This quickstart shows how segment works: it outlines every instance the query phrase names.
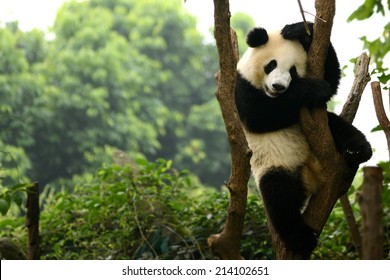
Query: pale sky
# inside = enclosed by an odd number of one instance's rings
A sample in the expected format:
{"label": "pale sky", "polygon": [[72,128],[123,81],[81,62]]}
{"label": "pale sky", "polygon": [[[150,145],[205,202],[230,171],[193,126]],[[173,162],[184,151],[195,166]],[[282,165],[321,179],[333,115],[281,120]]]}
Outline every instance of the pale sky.
{"label": "pale sky", "polygon": [[[341,65],[349,65],[341,82],[337,99],[343,104],[348,94],[353,81],[353,68],[349,60],[360,55],[363,51],[363,45],[358,37],[364,36],[375,38],[381,34],[383,27],[388,21],[389,16],[387,13],[387,21],[381,15],[367,21],[347,23],[346,19],[364,0],[338,0],[336,4],[336,12],[331,39],[339,58]],[[0,23],[18,19],[20,28],[24,30],[35,28],[47,31],[55,19],[56,11],[65,0],[0,0]],[[258,0],[230,0],[230,9],[233,14],[239,11],[244,12],[253,17],[257,25],[270,30],[282,28],[285,24],[302,21],[298,6],[297,1],[279,0],[266,1]],[[385,136],[383,132],[370,133],[370,130],[378,124],[375,113],[369,83],[362,99],[358,113],[353,124],[364,132],[368,139],[377,150],[368,164],[374,165],[380,160],[388,160],[388,155]],[[208,35],[209,27],[213,25],[213,0],[187,0],[183,7],[198,18],[198,30]],[[315,13],[314,0],[302,0],[303,7],[307,12]],[[384,92],[384,104],[389,104],[388,95]],[[314,17],[306,13],[306,19],[314,22]],[[390,58],[386,61],[390,68]],[[387,106],[387,112],[390,118],[389,108]],[[335,109],[340,111],[342,106]]]}

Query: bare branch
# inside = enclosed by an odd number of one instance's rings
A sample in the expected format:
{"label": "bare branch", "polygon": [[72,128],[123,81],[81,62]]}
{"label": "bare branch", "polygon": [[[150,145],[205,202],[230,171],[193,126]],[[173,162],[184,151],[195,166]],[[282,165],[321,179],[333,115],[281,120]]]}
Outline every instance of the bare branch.
{"label": "bare branch", "polygon": [[[374,103],[377,118],[385,134],[387,140],[387,144],[389,151],[389,160],[390,158],[390,122],[386,115],[384,108],[381,90],[379,82],[372,82],[371,85]],[[389,91],[389,97],[390,95],[390,89]]]}
{"label": "bare branch", "polygon": [[[369,69],[369,65],[370,59],[366,53],[362,53],[357,60],[355,67],[355,78],[352,87],[346,102],[343,107],[343,109],[340,116],[350,123],[352,123],[356,115],[357,110],[359,106],[362,94],[367,84],[370,80]],[[361,235],[358,228],[347,194],[340,197],[340,201],[351,235],[353,241],[360,258],[362,258],[362,242]]]}
{"label": "bare branch", "polygon": [[355,79],[352,86],[348,97],[346,102],[343,107],[343,109],[340,115],[351,124],[356,115],[357,110],[364,90],[367,84],[371,79],[369,72],[369,67],[370,57],[366,53],[362,53],[358,58],[355,67]]}

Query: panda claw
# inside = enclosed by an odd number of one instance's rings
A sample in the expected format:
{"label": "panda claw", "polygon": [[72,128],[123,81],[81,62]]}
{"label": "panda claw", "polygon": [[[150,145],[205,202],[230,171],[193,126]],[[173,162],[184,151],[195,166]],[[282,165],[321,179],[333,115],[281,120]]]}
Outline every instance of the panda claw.
{"label": "panda claw", "polygon": [[345,149],[343,155],[344,159],[351,165],[357,165],[370,159],[372,155],[372,151],[371,147],[368,142],[363,145],[356,145],[354,148],[356,149],[352,149],[351,147]]}

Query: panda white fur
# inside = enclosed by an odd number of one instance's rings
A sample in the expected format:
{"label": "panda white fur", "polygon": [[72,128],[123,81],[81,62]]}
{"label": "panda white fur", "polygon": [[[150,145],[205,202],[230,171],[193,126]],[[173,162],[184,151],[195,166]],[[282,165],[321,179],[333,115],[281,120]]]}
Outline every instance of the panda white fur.
{"label": "panda white fur", "polygon": [[[300,212],[306,199],[316,192],[316,187],[322,178],[320,164],[312,153],[299,124],[299,112],[302,107],[317,108],[326,106],[326,102],[336,93],[340,77],[340,68],[336,53],[330,44],[325,65],[324,80],[306,78],[307,55],[312,39],[306,32],[302,22],[290,25],[286,25],[282,30],[268,33],[264,28],[256,28],[249,32],[247,38],[248,49],[238,63],[235,98],[237,108],[249,146],[252,151],[251,166],[256,183],[260,190],[271,223],[281,239],[290,250],[302,253],[313,251],[317,243],[316,234],[303,220]],[[369,159],[372,154],[371,147],[362,133],[354,127],[333,113],[328,113],[329,126],[337,148],[349,165],[355,166]],[[310,23],[311,35],[314,27]]]}

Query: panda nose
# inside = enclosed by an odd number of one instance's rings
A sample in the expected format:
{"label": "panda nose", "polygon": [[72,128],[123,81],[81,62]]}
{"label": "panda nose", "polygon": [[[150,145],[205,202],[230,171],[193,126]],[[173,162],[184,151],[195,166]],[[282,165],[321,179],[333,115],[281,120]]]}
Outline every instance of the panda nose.
{"label": "panda nose", "polygon": [[273,86],[272,87],[279,92],[282,91],[286,90],[286,87],[280,84],[275,83],[271,85]]}

